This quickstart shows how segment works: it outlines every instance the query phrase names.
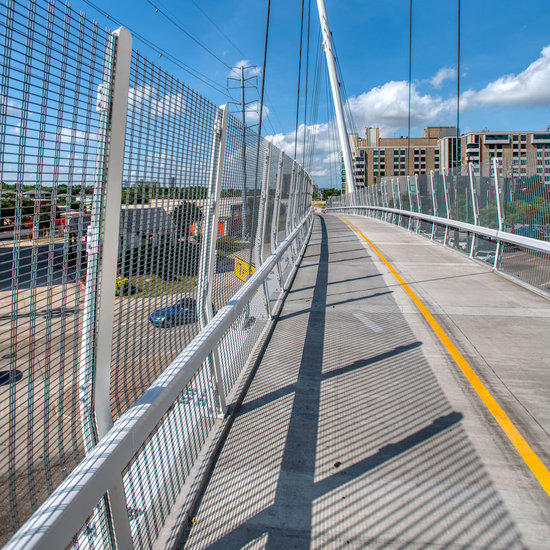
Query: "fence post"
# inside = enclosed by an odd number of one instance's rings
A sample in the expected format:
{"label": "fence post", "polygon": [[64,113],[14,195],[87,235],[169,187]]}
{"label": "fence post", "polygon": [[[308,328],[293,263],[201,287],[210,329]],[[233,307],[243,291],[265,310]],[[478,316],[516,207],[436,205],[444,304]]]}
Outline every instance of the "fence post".
{"label": "fence post", "polygon": [[[498,162],[496,157],[493,157],[493,164],[494,180],[496,197],[499,231],[504,231],[504,215],[500,193],[500,188],[498,176]],[[497,270],[499,266],[502,244],[500,238],[497,240],[497,244],[495,254],[495,258],[493,268]]]}
{"label": "fence post", "polygon": [[[420,215],[421,211],[421,202],[419,190],[418,176],[416,173],[414,177],[415,183],[415,190],[417,206],[417,211]],[[416,220],[416,232],[419,232],[421,227],[421,221],[418,217]]]}
{"label": "fence post", "polygon": [[[258,214],[256,235],[254,247],[254,260],[256,264],[256,269],[259,269],[264,260],[263,250],[265,230],[265,223],[267,215],[267,198],[269,190],[269,184],[271,173],[271,166],[272,144],[269,140],[266,144],[264,160],[264,166],[262,174],[262,181]],[[267,281],[263,281],[263,285],[265,306],[268,317],[271,318],[271,313]]]}
{"label": "fence post", "polygon": [[[471,162],[468,164],[469,174],[470,187],[472,202],[472,207],[474,219],[474,224],[479,226],[479,211],[477,198],[475,190],[473,170],[473,165]],[[472,241],[470,251],[470,257],[473,257],[475,249],[475,245],[477,240],[477,236],[475,233],[472,237]]]}
{"label": "fence post", "polygon": [[[221,193],[224,159],[228,112],[227,104],[219,108],[214,125],[210,169],[203,236],[201,240],[201,250],[197,285],[198,311],[199,323],[201,330],[213,319],[212,299],[212,282],[214,278],[216,263],[216,246],[219,205]],[[225,394],[218,350],[216,349],[208,356],[207,363],[215,381],[216,388],[218,413],[225,414],[226,409]]]}
{"label": "fence post", "polygon": [[[108,81],[99,86],[97,108],[100,112],[102,131],[98,141],[98,162],[87,245],[87,265],[80,364],[79,369],[79,392],[84,443],[87,454],[113,425],[110,407],[110,379],[116,274],[118,261],[122,181],[132,43],[132,37],[127,29],[120,27],[113,35],[115,56],[106,75]],[[129,548],[133,546],[122,480],[121,476],[108,493],[110,513],[109,527],[118,547]]]}
{"label": "fence post", "polygon": [[280,151],[277,173],[275,181],[275,195],[273,212],[272,216],[271,239],[271,252],[274,253],[278,244],[278,230],[280,215],[281,193],[281,186],[283,174],[284,160],[284,151]]}
{"label": "fence post", "polygon": [[[446,215],[447,219],[450,219],[449,206],[449,201],[447,184],[446,179],[446,170],[447,169],[443,168],[442,173],[443,186],[444,190],[444,194],[446,209]],[[445,227],[445,231],[443,244],[447,246],[448,236],[449,227],[447,224]]]}
{"label": "fence post", "polygon": [[[434,181],[434,172],[432,169],[430,172],[430,185],[432,197],[432,204],[433,214],[434,216],[438,216],[438,212],[437,203],[435,196]],[[434,240],[435,230],[436,225],[433,221],[432,224],[431,240]]]}
{"label": "fence post", "polygon": [[286,233],[285,238],[291,233],[292,229],[293,216],[294,196],[294,187],[296,172],[296,162],[292,160],[292,168],[290,184],[289,189],[289,196],[287,205],[286,228],[285,226]]}
{"label": "fence post", "polygon": [[[411,196],[410,185],[410,176],[407,175],[406,178],[407,183],[407,187],[409,202],[409,208],[411,212],[413,208]],[[408,226],[408,230],[412,229],[411,228],[412,216],[409,215]]]}

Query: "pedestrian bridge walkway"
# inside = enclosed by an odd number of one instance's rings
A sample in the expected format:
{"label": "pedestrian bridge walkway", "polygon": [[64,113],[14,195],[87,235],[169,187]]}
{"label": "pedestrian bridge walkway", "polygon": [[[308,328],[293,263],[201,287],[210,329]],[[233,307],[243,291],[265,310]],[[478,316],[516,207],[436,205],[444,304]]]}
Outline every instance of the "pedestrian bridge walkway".
{"label": "pedestrian bridge walkway", "polygon": [[[547,470],[550,460],[550,301],[493,272],[487,266],[395,226],[364,217],[327,215],[316,217],[310,242],[269,343],[250,377],[242,405],[237,408],[226,438],[217,448],[211,474],[192,515],[186,535],[177,544],[189,548],[525,548],[548,548],[550,544],[550,490]],[[172,545],[182,524],[175,521],[172,533],[165,533],[164,544]]]}

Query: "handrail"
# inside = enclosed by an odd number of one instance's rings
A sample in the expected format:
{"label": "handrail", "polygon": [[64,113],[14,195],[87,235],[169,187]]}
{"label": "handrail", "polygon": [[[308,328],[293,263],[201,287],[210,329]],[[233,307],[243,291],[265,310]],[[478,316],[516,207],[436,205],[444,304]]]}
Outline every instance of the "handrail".
{"label": "handrail", "polygon": [[550,242],[540,240],[507,232],[476,225],[447,218],[387,207],[371,206],[341,206],[337,207],[328,207],[324,210],[355,210],[362,209],[385,212],[412,217],[440,225],[451,227],[459,229],[515,245],[546,253],[550,253]]}
{"label": "handrail", "polygon": [[105,436],[16,533],[5,546],[5,550],[26,549],[45,549],[67,546],[100,500],[110,488],[193,377],[202,364],[263,283],[311,217],[313,212],[311,208],[302,221],[267,259],[227,304],[219,310],[214,318],[188,345],[134,405],[117,419],[114,425]]}

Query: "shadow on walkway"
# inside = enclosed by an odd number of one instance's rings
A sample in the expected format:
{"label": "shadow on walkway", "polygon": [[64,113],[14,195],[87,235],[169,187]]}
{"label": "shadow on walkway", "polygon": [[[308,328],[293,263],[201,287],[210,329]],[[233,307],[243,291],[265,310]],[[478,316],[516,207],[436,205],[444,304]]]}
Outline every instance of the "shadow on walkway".
{"label": "shadow on walkway", "polygon": [[[309,247],[275,331],[219,457],[196,514],[196,521],[185,544],[189,548],[249,548],[390,547],[522,548],[520,537],[461,425],[462,413],[452,410],[422,352],[422,343],[417,341],[390,292],[380,290],[379,272],[341,220],[317,217]],[[337,299],[344,288],[351,295],[347,301]],[[338,264],[329,260],[337,252]]]}

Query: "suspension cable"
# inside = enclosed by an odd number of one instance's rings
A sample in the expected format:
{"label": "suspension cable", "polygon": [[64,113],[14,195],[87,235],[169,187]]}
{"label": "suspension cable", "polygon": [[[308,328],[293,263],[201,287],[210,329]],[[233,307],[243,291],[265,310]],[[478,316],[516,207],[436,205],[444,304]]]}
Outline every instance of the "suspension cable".
{"label": "suspension cable", "polygon": [[412,6],[413,2],[410,0],[409,7],[409,49],[408,82],[408,125],[407,140],[406,163],[406,172],[409,172],[410,139],[411,117],[411,93],[412,59]]}
{"label": "suspension cable", "polygon": [[294,153],[294,159],[297,160],[297,151],[298,129],[299,114],[300,94],[301,70],[302,47],[303,37],[303,30],[304,8],[304,0],[302,0],[301,7],[301,15],[300,38],[299,54],[298,77],[297,96],[296,119],[295,130]]}
{"label": "suspension cable", "polygon": [[460,36],[461,32],[460,27],[460,21],[461,17],[460,8],[460,0],[458,0],[458,18],[457,41],[457,111],[456,118],[457,122],[456,125],[456,155],[455,166],[460,166],[461,162],[461,158],[459,156],[459,122],[460,100]]}
{"label": "suspension cable", "polygon": [[305,169],[306,139],[307,121],[308,92],[309,66],[309,57],[310,35],[310,26],[311,4],[311,0],[308,0],[308,10],[307,33],[306,58],[306,82],[305,87],[304,110],[304,125],[303,146],[302,163]]}

